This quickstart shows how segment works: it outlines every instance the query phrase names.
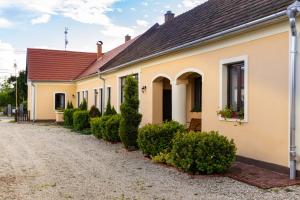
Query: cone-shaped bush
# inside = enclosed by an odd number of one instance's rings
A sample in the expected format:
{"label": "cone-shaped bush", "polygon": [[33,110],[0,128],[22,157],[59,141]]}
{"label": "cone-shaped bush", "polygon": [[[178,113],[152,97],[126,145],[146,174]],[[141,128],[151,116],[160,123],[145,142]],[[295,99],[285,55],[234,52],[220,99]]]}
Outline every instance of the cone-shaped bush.
{"label": "cone-shaped bush", "polygon": [[124,103],[120,106],[121,114],[122,118],[121,119],[119,132],[121,140],[125,147],[126,148],[132,150],[137,148],[137,140],[138,130],[142,117],[142,115],[138,112],[139,108],[138,89],[138,81],[131,76],[127,76],[125,83],[124,94]]}

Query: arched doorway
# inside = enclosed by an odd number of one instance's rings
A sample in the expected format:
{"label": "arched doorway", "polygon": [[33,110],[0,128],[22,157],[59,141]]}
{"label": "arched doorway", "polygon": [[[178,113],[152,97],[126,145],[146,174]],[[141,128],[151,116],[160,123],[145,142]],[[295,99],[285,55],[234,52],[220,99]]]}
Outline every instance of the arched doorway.
{"label": "arched doorway", "polygon": [[164,76],[157,76],[152,82],[152,91],[153,103],[153,107],[152,122],[156,124],[161,123],[164,121],[168,121],[172,120],[172,88],[170,79]]}
{"label": "arched doorway", "polygon": [[201,71],[192,69],[188,69],[176,75],[176,85],[173,86],[173,105],[177,105],[173,107],[173,119],[179,122],[188,126],[192,119],[202,119],[202,91],[203,75]]}

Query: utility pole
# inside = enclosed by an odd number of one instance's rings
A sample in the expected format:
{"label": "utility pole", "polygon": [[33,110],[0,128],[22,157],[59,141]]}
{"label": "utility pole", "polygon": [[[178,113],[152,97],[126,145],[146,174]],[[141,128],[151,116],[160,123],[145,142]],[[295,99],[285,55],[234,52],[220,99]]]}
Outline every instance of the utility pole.
{"label": "utility pole", "polygon": [[14,63],[15,74],[16,82],[16,87],[15,85],[16,89],[16,98],[15,96],[16,100],[15,98],[16,104],[16,110],[17,112],[18,105],[18,101],[17,96],[18,98],[18,93],[17,82],[18,84],[17,79],[17,65],[18,64]]}
{"label": "utility pole", "polygon": [[69,42],[67,37],[69,29],[68,27],[65,27],[65,32],[64,30],[65,38],[65,52],[67,50],[67,46]]}

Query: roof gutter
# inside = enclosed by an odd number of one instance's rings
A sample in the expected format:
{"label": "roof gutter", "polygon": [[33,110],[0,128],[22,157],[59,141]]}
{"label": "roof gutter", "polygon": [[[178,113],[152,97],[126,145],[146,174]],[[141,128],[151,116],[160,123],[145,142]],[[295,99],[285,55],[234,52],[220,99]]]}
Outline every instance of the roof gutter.
{"label": "roof gutter", "polygon": [[289,90],[290,95],[289,100],[290,98],[289,115],[290,113],[289,122],[289,133],[290,145],[289,149],[290,159],[290,179],[294,180],[295,178],[296,180],[296,91],[297,77],[296,73],[297,69],[298,43],[298,33],[296,23],[296,18],[298,14],[300,11],[300,4],[299,0],[298,0],[288,7],[287,12],[289,19],[291,31],[290,60],[290,67]]}
{"label": "roof gutter", "polygon": [[198,45],[203,42],[206,42],[212,40],[217,39],[226,35],[237,32],[242,31],[251,27],[264,23],[283,17],[285,17],[287,12],[286,10],[279,12],[265,17],[251,22],[246,23],[242,25],[226,30],[200,39],[171,48],[164,51],[147,56],[139,59],[134,60],[118,66],[112,69],[107,70],[99,73],[103,74],[110,73],[118,70],[118,69],[126,67],[130,65],[134,64],[151,59],[167,54],[171,53],[188,48],[190,48]]}

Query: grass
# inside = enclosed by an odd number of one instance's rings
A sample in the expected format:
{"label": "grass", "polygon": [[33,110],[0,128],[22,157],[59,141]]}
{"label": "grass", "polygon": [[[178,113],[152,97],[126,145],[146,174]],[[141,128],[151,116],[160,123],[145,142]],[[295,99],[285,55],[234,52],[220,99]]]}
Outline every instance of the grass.
{"label": "grass", "polygon": [[63,127],[71,130],[72,132],[77,133],[83,135],[92,135],[91,129],[90,128],[79,131],[74,129],[72,126],[67,126],[63,125]]}

